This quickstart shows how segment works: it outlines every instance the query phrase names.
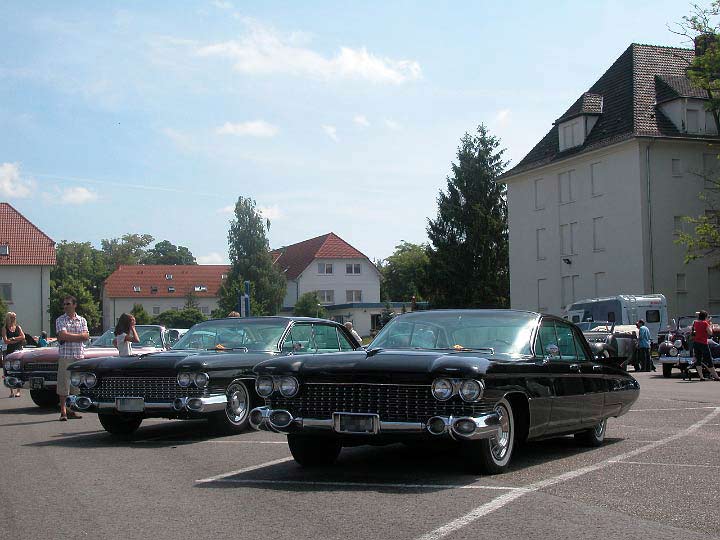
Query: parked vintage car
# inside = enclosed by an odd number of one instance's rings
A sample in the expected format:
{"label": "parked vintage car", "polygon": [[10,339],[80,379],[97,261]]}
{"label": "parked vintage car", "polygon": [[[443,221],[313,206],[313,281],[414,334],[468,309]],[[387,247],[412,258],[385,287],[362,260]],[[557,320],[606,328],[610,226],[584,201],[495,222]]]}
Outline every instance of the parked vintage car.
{"label": "parked vintage car", "polygon": [[640,371],[639,359],[636,353],[637,349],[638,331],[636,325],[617,325],[611,322],[605,321],[590,323],[576,323],[576,325],[587,324],[586,329],[582,330],[594,356],[598,358],[603,358],[619,367],[625,368],[629,365],[633,365],[636,371]]}
{"label": "parked vintage car", "polygon": [[246,429],[249,410],[259,401],[254,389],[254,376],[252,369],[256,364],[271,357],[287,355],[296,358],[301,355],[355,350],[357,346],[345,327],[335,322],[321,319],[289,317],[257,317],[216,319],[196,324],[167,352],[131,357],[100,358],[79,361],[70,365],[71,384],[79,388],[79,396],[68,396],[68,405],[77,411],[96,412],[104,429],[112,434],[127,436],[136,431],[144,418],[208,419],[216,430],[222,433],[236,433]]}
{"label": "parked vintage car", "polygon": [[[31,398],[36,405],[45,408],[58,406],[58,398],[56,393],[57,377],[57,365],[59,354],[58,346],[53,347],[29,348],[14,352],[4,359],[4,366],[6,374],[4,381],[5,386],[13,388],[24,388],[29,389]],[[156,325],[136,325],[140,342],[134,345],[134,350],[139,354],[144,354],[168,348],[171,344],[169,331],[162,326]],[[95,339],[85,350],[85,358],[91,358],[118,356],[118,350],[111,344],[115,333],[110,329]]]}
{"label": "parked vintage car", "polygon": [[515,310],[451,310],[414,312],[393,318],[379,333],[368,349],[324,356],[287,357],[268,360],[255,366],[257,394],[267,399],[265,405],[251,410],[250,421],[253,427],[287,434],[288,445],[295,460],[303,466],[333,463],[344,446],[391,443],[427,439],[451,439],[457,442],[464,462],[472,472],[500,473],[506,470],[518,442],[573,433],[579,443],[596,446],[604,441],[608,418],[624,415],[639,396],[639,383],[624,370],[595,360],[583,335],[572,323],[556,317]]}
{"label": "parked vintage car", "polygon": [[[693,360],[691,331],[693,322],[697,316],[691,315],[678,317],[677,321],[672,323],[666,340],[658,346],[659,360],[662,365],[663,376],[667,378],[672,377],[672,370],[686,367]],[[720,325],[713,323],[713,333],[714,341],[709,342],[715,368],[720,368],[720,334]],[[710,319],[716,321],[720,320],[720,315],[711,315]]]}

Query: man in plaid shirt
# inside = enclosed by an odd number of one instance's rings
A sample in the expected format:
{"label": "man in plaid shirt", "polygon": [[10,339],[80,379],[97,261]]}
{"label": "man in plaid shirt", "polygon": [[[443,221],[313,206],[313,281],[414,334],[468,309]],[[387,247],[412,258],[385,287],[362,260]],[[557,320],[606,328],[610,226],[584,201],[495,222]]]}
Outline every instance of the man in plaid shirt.
{"label": "man in plaid shirt", "polygon": [[69,376],[67,368],[71,363],[84,358],[85,341],[89,339],[87,321],[76,313],[77,301],[74,296],[68,296],[63,299],[63,308],[65,313],[56,319],[56,333],[59,344],[59,352],[57,386],[57,393],[59,397],[61,413],[59,420],[64,422],[69,418],[80,418],[82,417],[73,411],[67,411],[65,400],[71,391],[78,392],[76,389],[71,390]]}

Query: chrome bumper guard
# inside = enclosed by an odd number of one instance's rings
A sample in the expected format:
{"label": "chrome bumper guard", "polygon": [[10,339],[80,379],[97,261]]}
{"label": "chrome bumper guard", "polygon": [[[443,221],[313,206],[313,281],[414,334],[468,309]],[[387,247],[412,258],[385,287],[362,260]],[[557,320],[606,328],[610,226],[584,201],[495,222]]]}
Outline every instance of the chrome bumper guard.
{"label": "chrome bumper guard", "polygon": [[12,376],[6,376],[3,380],[3,384],[8,388],[14,389],[19,388],[23,388],[24,384],[22,380],[16,377]]}
{"label": "chrome bumper guard", "polygon": [[[178,398],[171,402],[144,402],[144,413],[169,413],[173,412],[178,413],[184,412],[197,413],[208,413],[222,411],[227,407],[227,398],[225,394],[221,394],[203,397],[189,397]],[[116,412],[116,401],[98,401],[86,396],[78,396],[72,395],[66,397],[66,406],[76,411],[85,412]],[[135,397],[133,396],[117,396],[120,397]]]}
{"label": "chrome bumper guard", "polygon": [[[447,436],[453,439],[463,441],[485,439],[500,435],[500,416],[496,411],[475,417],[448,417],[436,416],[429,419],[427,423],[417,422],[389,422],[380,420],[377,434],[422,434],[427,432],[435,436]],[[326,431],[335,431],[335,423],[333,419],[294,418],[288,411],[279,409],[274,410],[264,406],[253,409],[249,416],[249,422],[254,429],[286,434],[299,432]],[[367,432],[359,435],[372,435]]]}

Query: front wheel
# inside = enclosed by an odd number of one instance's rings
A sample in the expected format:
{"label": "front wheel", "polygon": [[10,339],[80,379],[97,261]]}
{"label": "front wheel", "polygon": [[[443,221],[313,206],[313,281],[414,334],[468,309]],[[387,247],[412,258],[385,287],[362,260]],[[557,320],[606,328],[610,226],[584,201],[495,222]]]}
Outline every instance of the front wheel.
{"label": "front wheel", "polygon": [[215,413],[209,417],[209,422],[212,429],[219,434],[230,435],[243,432],[247,430],[249,422],[249,412],[252,405],[250,392],[244,383],[237,381],[230,384],[226,390],[227,402],[225,410]]}
{"label": "front wheel", "polygon": [[57,408],[59,404],[59,398],[55,390],[41,389],[30,389],[30,396],[33,402],[40,408]]}
{"label": "front wheel", "polygon": [[461,451],[471,472],[476,473],[496,474],[505,472],[508,468],[515,445],[515,422],[512,407],[504,397],[498,403],[495,408],[500,417],[498,433],[489,438],[475,441],[467,441],[462,443]]}
{"label": "front wheel", "polygon": [[662,369],[663,377],[668,378],[672,377],[672,369],[673,365],[668,363],[664,363],[663,365],[662,363]]}
{"label": "front wheel", "polygon": [[112,435],[120,437],[129,437],[138,429],[142,422],[142,417],[111,414],[98,414],[98,419],[105,430]]}
{"label": "front wheel", "polygon": [[603,444],[606,432],[607,424],[607,419],[605,419],[592,428],[575,434],[574,436],[576,441],[583,446],[594,447],[598,447]]}
{"label": "front wheel", "polygon": [[335,462],[342,448],[340,441],[330,438],[318,437],[296,434],[288,434],[287,438],[290,451],[295,461],[303,467],[311,467],[325,465],[329,465]]}

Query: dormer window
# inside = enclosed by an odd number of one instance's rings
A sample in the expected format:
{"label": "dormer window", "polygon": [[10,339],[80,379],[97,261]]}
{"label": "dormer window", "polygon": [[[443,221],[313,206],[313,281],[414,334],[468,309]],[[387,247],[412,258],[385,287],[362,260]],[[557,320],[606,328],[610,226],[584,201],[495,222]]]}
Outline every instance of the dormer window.
{"label": "dormer window", "polygon": [[166,274],[165,277],[166,280],[172,280],[173,278],[173,274]]}
{"label": "dormer window", "polygon": [[558,126],[559,148],[561,152],[584,144],[586,138],[597,122],[603,110],[603,96],[591,93],[585,93],[554,123]]}
{"label": "dormer window", "polygon": [[207,286],[203,285],[197,285],[194,287],[194,291],[197,292],[206,292],[207,290]]}
{"label": "dormer window", "polygon": [[141,287],[137,285],[134,285],[133,287],[133,291],[137,293],[141,292]]}
{"label": "dormer window", "polygon": [[169,286],[168,285],[167,290],[170,293],[174,293],[175,291],[175,287],[171,286]]}
{"label": "dormer window", "polygon": [[150,292],[153,293],[157,293],[158,291],[158,287],[156,286],[151,286],[151,288]]}
{"label": "dormer window", "polygon": [[9,245],[5,244],[0,244],[0,256],[9,256],[10,251],[9,249]]}

